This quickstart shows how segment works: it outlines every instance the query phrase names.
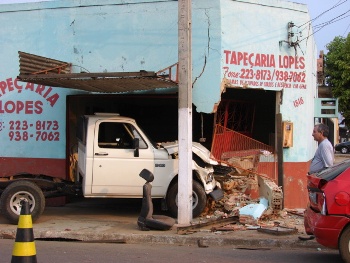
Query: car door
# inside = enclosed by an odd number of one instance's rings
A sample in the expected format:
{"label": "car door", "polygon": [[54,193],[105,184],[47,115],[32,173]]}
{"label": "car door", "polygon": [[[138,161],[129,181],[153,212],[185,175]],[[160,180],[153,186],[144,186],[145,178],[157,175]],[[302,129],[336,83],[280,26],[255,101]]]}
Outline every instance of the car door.
{"label": "car door", "polygon": [[[145,168],[152,171],[154,168],[154,156],[152,146],[147,144],[140,134],[137,129],[132,123],[109,120],[102,120],[96,122],[95,128],[93,162],[93,170],[92,195],[121,196],[129,197],[138,196],[142,196],[142,188],[145,181],[138,176],[141,170]],[[139,138],[139,155],[135,156],[135,150],[133,147],[133,140],[135,137]]]}

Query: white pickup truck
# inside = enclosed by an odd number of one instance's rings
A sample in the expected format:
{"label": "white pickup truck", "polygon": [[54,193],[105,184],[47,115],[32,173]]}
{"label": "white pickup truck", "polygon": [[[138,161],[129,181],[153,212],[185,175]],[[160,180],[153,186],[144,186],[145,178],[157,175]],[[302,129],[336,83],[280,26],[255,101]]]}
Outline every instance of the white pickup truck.
{"label": "white pickup truck", "polygon": [[[37,219],[43,212],[45,205],[45,198],[61,196],[71,194],[99,198],[142,198],[142,192],[144,181],[138,174],[144,169],[149,169],[154,175],[154,180],[152,184],[152,198],[160,198],[164,201],[162,207],[168,209],[172,216],[176,216],[178,211],[177,202],[178,185],[177,181],[178,171],[178,142],[158,144],[151,141],[133,119],[115,114],[103,113],[99,114],[82,116],[79,120],[77,133],[78,143],[78,157],[76,178],[73,182],[41,174],[35,175],[26,173],[0,178],[0,205],[1,213],[12,223],[17,224],[21,205],[21,200],[25,199],[29,202],[33,220]],[[219,164],[210,158],[210,152],[199,143],[194,142],[192,147],[193,157],[192,165],[193,189],[193,217],[200,215],[206,205],[207,195],[211,195],[214,200],[220,199],[223,195],[220,185],[213,177],[214,166]]]}

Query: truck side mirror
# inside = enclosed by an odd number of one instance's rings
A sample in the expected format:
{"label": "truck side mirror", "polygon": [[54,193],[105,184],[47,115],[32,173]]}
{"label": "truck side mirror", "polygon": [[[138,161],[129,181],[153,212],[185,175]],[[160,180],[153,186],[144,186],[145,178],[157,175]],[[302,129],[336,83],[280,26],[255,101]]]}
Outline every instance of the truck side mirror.
{"label": "truck side mirror", "polygon": [[134,157],[139,157],[139,138],[134,138],[133,141]]}

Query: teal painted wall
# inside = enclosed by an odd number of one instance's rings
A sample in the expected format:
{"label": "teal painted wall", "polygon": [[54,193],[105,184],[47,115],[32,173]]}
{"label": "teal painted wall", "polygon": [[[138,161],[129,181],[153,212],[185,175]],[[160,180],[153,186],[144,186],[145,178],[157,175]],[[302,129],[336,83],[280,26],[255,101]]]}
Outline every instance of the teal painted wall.
{"label": "teal painted wall", "polygon": [[[221,71],[222,81],[232,88],[239,87],[260,89],[282,91],[282,100],[280,106],[280,111],[283,121],[291,121],[294,125],[293,147],[284,149],[284,162],[304,162],[311,159],[315,151],[316,144],[311,135],[314,123],[314,98],[316,94],[316,46],[312,35],[313,33],[308,26],[310,19],[306,6],[290,2],[270,0],[264,1],[249,0],[241,1],[221,0],[222,30],[222,62]],[[289,31],[295,35],[290,40],[300,43],[295,48],[287,43]],[[289,22],[293,22],[295,26],[289,29]]]}
{"label": "teal painted wall", "polygon": [[[43,96],[50,87],[46,87],[41,92],[41,87],[26,88],[26,83],[13,84],[18,73],[18,50],[73,63],[73,72],[106,72],[150,70],[157,71],[178,62],[177,1],[150,1],[94,0],[79,1],[63,0],[37,3],[0,5],[0,43],[1,47],[0,82],[0,138],[7,151],[1,150],[1,155],[7,157],[65,158],[65,95],[80,93],[74,90],[55,88],[50,89],[50,94],[57,95],[55,104],[51,105]],[[281,106],[281,112],[284,120],[292,121],[295,126],[294,147],[285,151],[285,161],[308,161],[314,152],[315,145],[309,137],[313,124],[313,101],[316,85],[316,50],[312,35],[305,26],[296,29],[303,32],[302,38],[311,35],[307,40],[301,42],[297,50],[298,56],[303,57],[304,68],[278,67],[278,57],[295,57],[295,50],[283,42],[280,46],[280,40],[287,40],[288,31],[287,24],[292,20],[297,26],[311,20],[305,6],[285,1],[273,0],[256,1],[250,0],[233,1],[229,0],[212,1],[208,0],[194,0],[192,12],[193,58],[193,100],[198,112],[211,113],[219,102],[225,84],[230,83],[231,87],[260,88],[272,90],[283,90],[283,100]],[[260,54],[270,58],[270,64],[257,63],[253,66],[235,62],[231,63],[233,53],[256,58]],[[292,72],[305,75],[305,86],[299,81],[290,82],[276,79],[278,71],[288,74]],[[58,129],[35,126],[45,121],[58,122]],[[45,139],[37,135],[46,133],[48,137],[50,133],[59,132],[59,141]],[[13,108],[17,101],[27,106],[27,111],[23,110],[16,112]],[[262,80],[262,74],[268,73],[275,78]],[[17,131],[11,124],[17,121],[19,125]],[[280,87],[284,83],[291,84],[291,88]],[[35,112],[35,105],[40,105],[40,112]],[[241,74],[248,74],[245,79],[238,76]],[[254,84],[258,77],[261,84]],[[42,151],[36,151],[34,147],[40,147]],[[246,85],[243,81],[253,81]],[[21,90],[15,86],[23,85]],[[273,56],[275,64],[271,65]]]}

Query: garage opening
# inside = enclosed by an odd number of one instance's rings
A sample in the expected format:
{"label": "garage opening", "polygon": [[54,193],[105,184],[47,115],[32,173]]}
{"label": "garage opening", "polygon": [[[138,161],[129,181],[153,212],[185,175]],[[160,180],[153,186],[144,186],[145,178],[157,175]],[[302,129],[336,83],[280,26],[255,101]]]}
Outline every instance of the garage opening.
{"label": "garage opening", "polygon": [[223,95],[215,117],[215,127],[213,133],[213,139],[211,148],[211,152],[214,158],[220,162],[225,163],[238,169],[248,171],[254,175],[266,176],[277,183],[277,158],[275,148],[275,122],[276,92],[272,91],[249,89],[228,89]]}

